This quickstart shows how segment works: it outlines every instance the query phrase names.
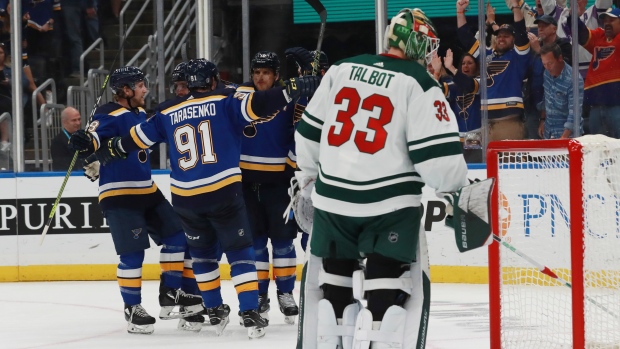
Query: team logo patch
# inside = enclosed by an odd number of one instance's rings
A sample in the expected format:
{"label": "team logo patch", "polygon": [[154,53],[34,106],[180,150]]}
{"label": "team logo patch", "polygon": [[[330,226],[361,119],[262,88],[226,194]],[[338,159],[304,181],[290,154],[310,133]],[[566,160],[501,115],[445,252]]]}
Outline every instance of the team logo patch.
{"label": "team logo patch", "polygon": [[390,232],[388,236],[388,240],[392,243],[394,243],[398,241],[398,233],[394,232]]}
{"label": "team logo patch", "polygon": [[510,63],[510,61],[492,61],[488,63],[487,70],[487,87],[489,87],[493,86],[495,82],[493,77],[498,75],[502,73],[506,70]]}
{"label": "team logo patch", "polygon": [[240,236],[244,236],[245,232],[244,233],[244,229],[239,229],[238,231],[238,235]]}
{"label": "team logo patch", "polygon": [[598,47],[598,46],[594,48],[594,59],[592,63],[592,66],[593,70],[598,70],[600,61],[606,60],[608,58],[614,53],[615,49],[615,47]]}
{"label": "team logo patch", "polygon": [[142,231],[142,228],[137,228],[139,229],[133,229],[131,230],[134,235],[133,238],[135,239],[139,239],[139,236]]}

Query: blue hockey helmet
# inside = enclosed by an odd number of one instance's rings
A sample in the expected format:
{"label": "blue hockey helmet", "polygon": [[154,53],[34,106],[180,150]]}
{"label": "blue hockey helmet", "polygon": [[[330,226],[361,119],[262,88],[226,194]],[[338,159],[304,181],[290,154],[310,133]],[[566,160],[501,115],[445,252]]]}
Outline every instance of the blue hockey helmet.
{"label": "blue hockey helmet", "polygon": [[200,88],[205,88],[210,90],[214,80],[219,81],[219,72],[217,66],[212,62],[203,58],[189,60],[187,64],[186,71],[186,79],[189,89]]}
{"label": "blue hockey helmet", "polygon": [[109,80],[111,89],[114,95],[118,95],[124,89],[122,88],[126,86],[133,90],[135,89],[137,83],[143,80],[145,84],[148,88],[148,81],[145,76],[143,72],[137,67],[133,66],[126,66],[114,70],[110,76]]}
{"label": "blue hockey helmet", "polygon": [[275,52],[265,51],[259,51],[255,55],[251,61],[251,69],[253,70],[257,68],[269,68],[273,70],[275,74],[279,74],[280,70],[280,62],[279,58]]}
{"label": "blue hockey helmet", "polygon": [[172,73],[172,77],[171,81],[173,82],[186,81],[186,74],[187,62],[182,62],[175,66],[175,67]]}

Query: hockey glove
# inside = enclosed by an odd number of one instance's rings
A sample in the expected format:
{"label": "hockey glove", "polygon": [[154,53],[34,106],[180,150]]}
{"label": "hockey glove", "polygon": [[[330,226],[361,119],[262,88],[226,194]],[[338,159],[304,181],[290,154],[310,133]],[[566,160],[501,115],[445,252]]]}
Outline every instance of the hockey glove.
{"label": "hockey glove", "polygon": [[294,47],[292,48],[288,48],[285,52],[286,58],[292,58],[297,64],[300,68],[303,75],[311,74],[313,69],[311,64],[314,62],[314,58],[309,51],[302,47]]}
{"label": "hockey glove", "polygon": [[100,167],[100,163],[99,161],[95,161],[87,164],[83,167],[84,171],[84,175],[92,182],[96,181],[99,177]]}
{"label": "hockey glove", "polygon": [[91,135],[87,132],[83,130],[79,130],[72,134],[69,140],[69,148],[74,151],[78,151],[81,155],[89,154],[94,152],[94,147]]}
{"label": "hockey glove", "polygon": [[321,78],[317,76],[303,76],[298,78],[292,78],[285,82],[285,88],[288,95],[292,100],[296,100],[298,98],[302,96],[306,97],[311,98],[314,93],[320,84]]}
{"label": "hockey glove", "polygon": [[104,166],[114,161],[119,160],[125,159],[127,156],[120,145],[121,137],[115,137],[108,140],[94,153],[96,157],[100,162]]}

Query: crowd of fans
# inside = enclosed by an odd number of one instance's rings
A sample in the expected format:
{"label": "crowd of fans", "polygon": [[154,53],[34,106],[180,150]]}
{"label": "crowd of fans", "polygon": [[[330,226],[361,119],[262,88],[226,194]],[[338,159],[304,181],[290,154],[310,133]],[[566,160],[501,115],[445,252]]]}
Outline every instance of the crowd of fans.
{"label": "crowd of fans", "polygon": [[[620,10],[612,0],[596,0],[593,6],[587,7],[587,0],[578,0],[579,26],[578,33],[571,33],[570,11],[563,0],[536,0],[533,8],[521,0],[508,0],[514,18],[508,23],[497,23],[494,8],[486,4],[486,28],[481,33],[468,25],[469,0],[458,0],[456,5],[457,35],[460,47],[464,52],[456,62],[452,49],[448,49],[442,57],[435,52],[428,67],[429,72],[440,82],[458,120],[466,161],[471,162],[482,162],[482,128],[479,86],[480,78],[479,51],[485,45],[487,58],[488,140],[569,138],[573,136],[575,120],[580,120],[580,133],[603,134],[620,139],[620,51],[615,52],[620,43]],[[40,93],[34,102],[29,100],[38,83],[54,77],[59,92],[65,90],[62,82],[68,77],[80,77],[79,58],[84,48],[98,38],[101,31],[98,16],[102,8],[111,12],[106,18],[118,18],[122,0],[22,0],[22,46],[24,106],[30,103],[44,104],[46,100]],[[0,0],[0,114],[11,111],[11,99],[10,41],[11,35],[10,0]],[[579,44],[578,54],[579,70],[578,99],[574,100],[572,77],[572,44]],[[8,130],[9,120],[0,121],[0,152],[7,152],[10,148]],[[574,104],[579,106],[579,116],[574,114]],[[27,129],[33,118],[25,117]],[[63,52],[69,52],[68,59],[61,59]],[[477,15],[472,11],[469,22]]]}
{"label": "crowd of fans", "polygon": [[[22,103],[25,113],[24,122],[27,129],[37,125],[32,125],[31,102],[40,105],[46,103],[46,98],[40,93],[36,95],[36,100],[32,101],[32,93],[36,90],[38,85],[50,78],[55,80],[58,93],[58,102],[63,103],[65,99],[64,93],[68,84],[66,79],[77,78],[86,73],[80,71],[80,56],[88,46],[100,37],[101,25],[99,18],[102,11],[111,12],[104,17],[112,21],[119,16],[122,0],[21,0],[21,22],[23,78],[21,82],[24,91]],[[0,116],[5,112],[12,113],[11,72],[11,51],[11,0],[0,0]],[[10,119],[0,122],[0,158],[8,158],[7,154],[10,150]],[[26,143],[30,137],[28,132],[25,136]]]}
{"label": "crowd of fans", "polygon": [[[563,1],[537,0],[535,8],[531,8],[524,1],[511,0],[508,5],[514,15],[511,23],[495,23],[495,8],[486,5],[486,29],[484,33],[487,59],[488,140],[509,140],[569,138],[573,136],[575,120],[580,120],[580,134],[604,134],[611,137],[620,138],[620,55],[620,9],[609,0],[596,0],[595,4],[586,9],[587,0],[578,0],[578,33],[572,36],[570,11]],[[457,33],[460,45],[466,52],[455,67],[452,50],[448,49],[444,58],[434,53],[427,70],[440,82],[458,120],[467,162],[481,162],[481,112],[479,89],[480,76],[478,58],[481,47],[480,34],[470,29],[465,12],[470,8],[468,0],[459,0],[456,5]],[[572,44],[579,44],[578,100],[574,98],[572,76]],[[580,119],[574,115],[574,104],[578,105]]]}

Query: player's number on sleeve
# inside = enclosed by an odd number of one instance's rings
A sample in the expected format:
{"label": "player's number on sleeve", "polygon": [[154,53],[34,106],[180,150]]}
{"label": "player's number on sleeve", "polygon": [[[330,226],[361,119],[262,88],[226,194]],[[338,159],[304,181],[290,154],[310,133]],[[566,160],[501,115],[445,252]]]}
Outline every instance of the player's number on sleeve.
{"label": "player's number on sleeve", "polygon": [[445,101],[441,101],[437,100],[434,102],[434,106],[436,109],[436,115],[435,115],[439,121],[445,120],[446,121],[450,121],[446,107]]}
{"label": "player's number on sleeve", "polygon": [[368,132],[359,130],[355,132],[354,141],[359,151],[370,154],[373,154],[384,148],[387,140],[387,132],[384,126],[391,122],[394,110],[394,108],[389,97],[382,95],[374,94],[362,100],[357,90],[353,88],[344,87],[337,94],[335,100],[335,104],[342,104],[346,99],[348,102],[347,110],[340,110],[337,115],[336,120],[342,125],[339,132],[336,131],[336,126],[331,126],[328,135],[328,143],[333,146],[338,147],[342,145],[351,139],[353,133],[354,125],[352,119],[359,111],[361,104],[361,109],[371,112],[376,108],[380,109],[379,118],[370,117],[366,126],[370,130],[374,131],[374,137],[369,142],[367,139]]}
{"label": "player's number on sleeve", "polygon": [[200,123],[197,128],[199,133],[200,133],[202,156],[200,156],[196,136],[196,129],[190,125],[185,125],[176,129],[174,133],[174,141],[178,152],[185,155],[179,158],[179,167],[184,170],[188,170],[196,166],[199,156],[203,164],[212,163],[217,162],[216,154],[214,153],[211,134],[210,121],[207,120]]}

